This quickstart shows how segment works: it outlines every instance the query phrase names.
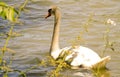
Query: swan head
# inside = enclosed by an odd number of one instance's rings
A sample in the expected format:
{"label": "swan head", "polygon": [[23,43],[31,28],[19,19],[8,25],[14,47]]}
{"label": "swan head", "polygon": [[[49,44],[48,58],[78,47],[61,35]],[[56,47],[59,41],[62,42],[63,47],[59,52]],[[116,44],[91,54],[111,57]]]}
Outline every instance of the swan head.
{"label": "swan head", "polygon": [[[48,8],[48,13],[45,18],[46,18],[46,19],[52,15],[55,15],[57,11],[59,11],[60,8],[56,6],[51,6],[49,10]],[[57,14],[58,14],[58,13],[57,12]]]}

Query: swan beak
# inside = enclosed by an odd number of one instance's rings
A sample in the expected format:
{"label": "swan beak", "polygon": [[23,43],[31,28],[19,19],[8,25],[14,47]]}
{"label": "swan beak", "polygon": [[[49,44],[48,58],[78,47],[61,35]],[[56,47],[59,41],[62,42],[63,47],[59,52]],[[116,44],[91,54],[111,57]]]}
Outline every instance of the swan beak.
{"label": "swan beak", "polygon": [[48,12],[48,15],[45,16],[45,20],[46,19],[51,16],[51,13]]}

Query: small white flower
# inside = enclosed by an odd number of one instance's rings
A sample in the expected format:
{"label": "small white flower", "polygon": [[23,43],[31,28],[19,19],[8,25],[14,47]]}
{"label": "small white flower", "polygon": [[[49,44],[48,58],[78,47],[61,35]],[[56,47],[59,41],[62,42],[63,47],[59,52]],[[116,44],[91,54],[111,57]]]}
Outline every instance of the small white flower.
{"label": "small white flower", "polygon": [[109,24],[116,26],[116,25],[115,21],[114,21],[110,19],[108,19],[107,22]]}

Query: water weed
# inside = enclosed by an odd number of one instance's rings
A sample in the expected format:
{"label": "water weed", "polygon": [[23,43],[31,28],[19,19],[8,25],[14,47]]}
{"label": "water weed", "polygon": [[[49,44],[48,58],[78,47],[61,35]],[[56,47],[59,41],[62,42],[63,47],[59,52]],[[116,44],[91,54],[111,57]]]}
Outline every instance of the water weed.
{"label": "water weed", "polygon": [[85,31],[86,32],[90,31],[88,29],[91,24],[92,24],[93,20],[93,18],[94,14],[90,14],[90,16],[89,16],[87,21],[82,25],[83,27],[83,31],[84,29],[83,33]]}
{"label": "water weed", "polygon": [[111,25],[116,26],[116,25],[115,21],[114,21],[110,19],[108,19],[105,23],[106,27],[107,25],[106,29],[105,34],[104,32],[103,38],[105,42],[105,46],[104,44],[105,47],[101,56],[104,56],[105,53],[108,48],[110,48],[113,52],[115,50],[113,46],[113,45],[115,42],[114,41],[110,41],[110,37],[111,39],[110,34],[110,27]]}
{"label": "water weed", "polygon": [[63,75],[59,72],[63,71],[63,69],[71,68],[70,67],[65,61],[65,57],[67,56],[64,56],[64,58],[62,58],[56,61],[49,56],[49,60],[50,58],[49,63],[53,65],[52,66],[54,65],[54,69],[53,69],[49,72],[47,74],[48,77],[61,77]]}
{"label": "water weed", "polygon": [[[0,3],[0,15],[3,19],[8,20],[12,23],[11,24],[9,31],[6,35],[7,35],[7,38],[6,38],[4,46],[1,48],[0,49],[0,74],[4,75],[2,76],[4,77],[8,77],[8,74],[11,72],[18,72],[19,73],[19,77],[26,77],[25,73],[19,70],[13,69],[9,66],[11,65],[13,60],[13,56],[15,52],[15,51],[9,48],[8,49],[8,44],[11,37],[13,37],[13,35],[16,36],[14,35],[18,35],[17,34],[13,32],[14,26],[14,25],[17,21],[18,15],[20,14],[21,10],[19,10],[19,12],[13,7],[6,4],[7,3],[1,2]],[[9,60],[11,61],[8,62],[4,57],[6,52],[10,53],[12,55]],[[24,6],[27,4],[25,4],[21,7],[24,8]],[[29,0],[25,0],[27,1]]]}

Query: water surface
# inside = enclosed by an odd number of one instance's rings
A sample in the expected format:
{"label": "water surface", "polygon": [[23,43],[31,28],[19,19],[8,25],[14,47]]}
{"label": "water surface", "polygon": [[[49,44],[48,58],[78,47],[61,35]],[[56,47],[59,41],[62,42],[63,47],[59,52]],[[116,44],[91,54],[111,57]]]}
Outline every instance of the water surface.
{"label": "water surface", "polygon": [[[33,1],[29,1],[28,5],[26,7],[26,11],[21,13],[20,20],[23,24],[16,24],[14,31],[15,31],[23,35],[23,36],[13,38],[9,41],[9,45],[8,47],[16,51],[13,62],[13,66],[14,68],[23,69],[21,70],[31,67],[32,65],[36,65],[37,63],[36,59],[42,60],[43,59],[49,54],[49,50],[51,39],[53,27],[53,17],[49,18],[45,21],[44,17],[47,13],[48,8],[52,5],[57,5],[61,8],[62,14],[62,19],[60,35],[60,44],[61,48],[67,46],[71,45],[74,43],[72,41],[76,40],[76,37],[82,37],[83,41],[77,42],[80,44],[84,46],[86,46],[94,50],[100,55],[101,55],[104,49],[105,41],[103,38],[103,36],[105,32],[108,25],[105,23],[107,19],[111,19],[115,21],[117,25],[116,26],[110,25],[109,24],[110,28],[109,39],[111,42],[115,42],[113,45],[114,51],[108,48],[106,52],[105,51],[105,55],[109,55],[113,58],[112,59],[106,66],[110,69],[107,71],[107,75],[109,71],[109,76],[110,77],[119,77],[120,75],[120,50],[120,21],[120,1],[118,0],[67,0],[56,0],[58,1],[52,0],[31,0]],[[70,70],[65,70],[62,74],[68,77],[92,77],[91,73],[90,71],[78,70],[72,70],[68,69]],[[37,68],[32,70],[28,72],[28,77],[46,77],[46,72],[48,72],[53,68],[51,67],[46,67],[48,68],[43,67],[39,67]],[[23,0],[13,0],[11,1],[7,0],[3,0],[10,5],[17,7],[22,3],[25,1]],[[6,22],[1,20],[0,22],[0,26],[4,27],[0,27],[0,32],[3,33],[8,31],[10,25],[6,26]],[[5,41],[3,37],[0,37],[0,46],[1,48],[4,44],[4,40]],[[18,75],[13,73],[9,75],[11,76],[9,77],[15,77]]]}

